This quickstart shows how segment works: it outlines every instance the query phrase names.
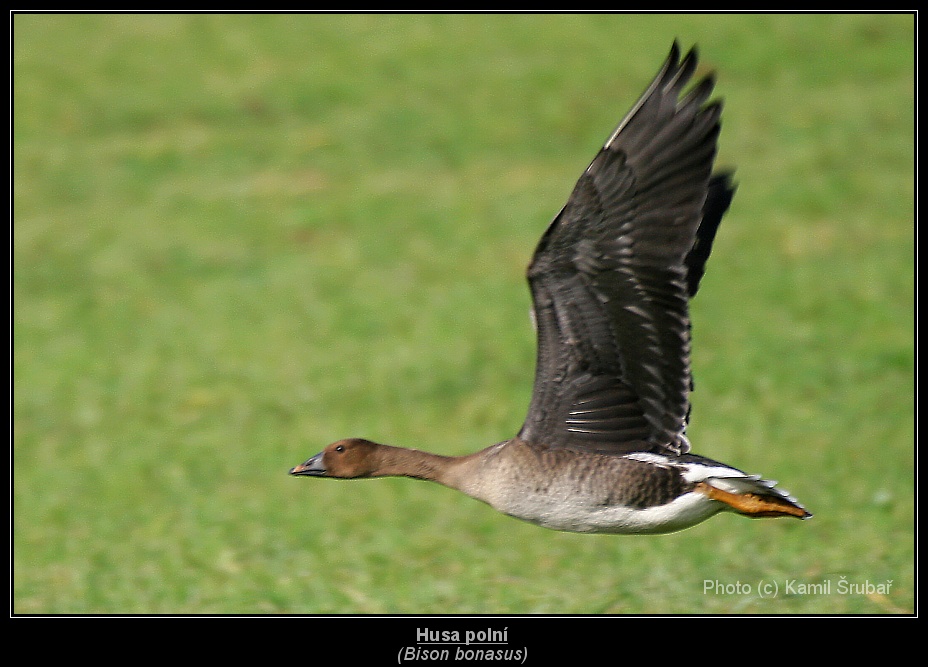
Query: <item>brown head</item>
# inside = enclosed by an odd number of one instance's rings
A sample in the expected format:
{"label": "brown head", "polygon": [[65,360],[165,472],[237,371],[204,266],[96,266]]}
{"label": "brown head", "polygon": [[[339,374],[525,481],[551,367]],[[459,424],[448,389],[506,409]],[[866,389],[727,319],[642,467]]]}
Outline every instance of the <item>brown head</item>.
{"label": "brown head", "polygon": [[301,464],[291,469],[290,474],[294,475],[327,477],[348,479],[353,478],[368,477],[374,475],[379,464],[376,454],[378,449],[382,446],[364,439],[352,438],[338,441],[327,446],[322,451]]}
{"label": "brown head", "polygon": [[402,476],[433,481],[458,488],[456,472],[462,462],[474,457],[448,457],[412,449],[385,445],[358,438],[351,438],[331,443],[323,451],[290,470],[290,475],[326,477],[345,479],[373,477]]}

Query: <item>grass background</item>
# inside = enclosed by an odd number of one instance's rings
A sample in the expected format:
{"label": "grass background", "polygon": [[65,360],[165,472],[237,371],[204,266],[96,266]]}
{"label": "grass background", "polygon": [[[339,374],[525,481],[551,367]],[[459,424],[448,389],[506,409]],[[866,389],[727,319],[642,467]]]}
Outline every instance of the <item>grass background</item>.
{"label": "grass background", "polygon": [[[907,15],[342,16],[338,15],[19,15],[13,17],[13,292],[12,613],[285,613],[643,613],[882,614],[914,611],[914,18]],[[695,451],[780,480],[817,515],[812,521],[751,521],[728,514],[679,534],[659,537],[585,536],[552,532],[518,522],[443,487],[399,479],[346,482],[290,478],[285,472],[332,440],[352,434],[457,455],[511,436],[521,425],[531,388],[534,348],[524,270],[538,238],[603,140],[654,74],[674,38],[700,45],[704,67],[716,69],[726,106],[719,163],[737,168],[738,191],[694,307],[696,390],[691,435]],[[704,594],[705,580],[752,585],[752,594]],[[831,594],[788,594],[785,582],[833,584]],[[840,583],[892,583],[889,592],[837,593]],[[761,580],[780,585],[773,599],[756,595]]]}

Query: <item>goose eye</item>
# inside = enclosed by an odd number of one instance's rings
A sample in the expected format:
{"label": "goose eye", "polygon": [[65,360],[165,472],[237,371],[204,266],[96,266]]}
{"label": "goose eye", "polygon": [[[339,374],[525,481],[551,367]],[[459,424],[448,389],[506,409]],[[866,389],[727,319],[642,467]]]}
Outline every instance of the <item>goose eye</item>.
{"label": "goose eye", "polygon": [[343,452],[345,449],[346,448],[342,445],[338,445],[335,449],[336,452]]}

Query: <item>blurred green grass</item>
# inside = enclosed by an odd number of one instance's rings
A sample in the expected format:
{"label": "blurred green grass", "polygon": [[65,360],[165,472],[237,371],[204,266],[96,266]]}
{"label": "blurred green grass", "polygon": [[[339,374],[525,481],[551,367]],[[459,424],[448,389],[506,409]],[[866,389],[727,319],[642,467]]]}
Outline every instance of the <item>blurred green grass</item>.
{"label": "blurred green grass", "polygon": [[[909,15],[431,15],[18,15],[13,19],[13,613],[900,613],[914,610],[914,18]],[[537,239],[596,150],[653,75],[674,38],[700,45],[704,67],[716,69],[726,106],[719,163],[737,168],[739,189],[694,307],[696,390],[690,435],[698,452],[780,480],[817,515],[811,522],[754,522],[727,515],[682,533],[656,538],[569,535],[525,525],[447,489],[406,480],[340,482],[289,478],[286,470],[337,437],[357,435],[456,455],[511,436],[521,424],[531,387],[534,347],[524,270]],[[834,581],[893,583],[889,594],[704,595],[703,582]]]}

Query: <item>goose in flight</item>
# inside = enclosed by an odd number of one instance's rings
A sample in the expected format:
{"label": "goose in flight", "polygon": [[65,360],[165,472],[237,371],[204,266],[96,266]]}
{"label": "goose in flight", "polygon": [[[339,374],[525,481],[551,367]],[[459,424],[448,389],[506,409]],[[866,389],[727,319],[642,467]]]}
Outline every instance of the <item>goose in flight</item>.
{"label": "goose in flight", "polygon": [[354,438],[336,441],[289,472],[293,475],[344,479],[401,476],[437,482],[485,502],[502,513],[556,530],[593,533],[667,533],[687,528],[725,510],[751,517],[810,517],[811,513],[773,482],[690,452],[686,429],[690,414],[691,369],[689,300],[695,295],[719,224],[735,193],[730,173],[713,173],[722,105],[709,99],[715,83],[711,74],[686,89],[698,63],[695,48],[682,57],[676,41],[659,72],[580,177],[569,199],[542,236],[527,271],[537,335],[537,357],[533,391],[526,418],[517,436],[466,456],[446,456]]}

